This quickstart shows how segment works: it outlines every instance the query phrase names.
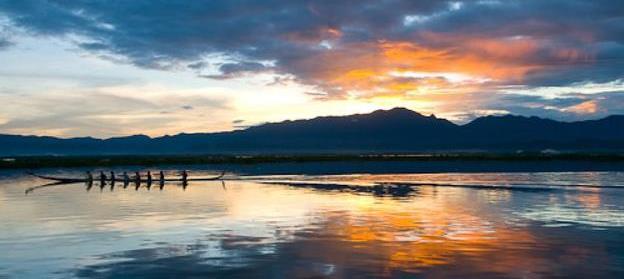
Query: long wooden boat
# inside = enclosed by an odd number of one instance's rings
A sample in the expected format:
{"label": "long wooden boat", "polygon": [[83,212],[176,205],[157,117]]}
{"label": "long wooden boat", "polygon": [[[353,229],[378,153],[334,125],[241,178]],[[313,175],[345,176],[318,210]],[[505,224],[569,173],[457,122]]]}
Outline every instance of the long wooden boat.
{"label": "long wooden boat", "polygon": [[[42,179],[54,181],[62,183],[74,183],[89,182],[90,180],[86,178],[77,178],[63,177],[40,175],[30,172],[28,174]],[[181,182],[188,181],[186,182],[195,181],[205,181],[222,180],[226,172],[223,172],[217,176],[209,177],[200,177],[183,179],[181,178],[165,178],[164,181],[167,182]],[[151,182],[154,183],[158,183],[160,180],[157,175],[152,177]],[[114,181],[123,183],[125,181],[123,177],[116,177]],[[143,176],[140,180],[141,183],[146,183],[149,181]],[[134,177],[131,176],[129,182],[133,183],[137,181]],[[95,177],[90,181],[95,182],[100,181],[99,177]],[[103,180],[106,182],[111,182],[110,176]]]}

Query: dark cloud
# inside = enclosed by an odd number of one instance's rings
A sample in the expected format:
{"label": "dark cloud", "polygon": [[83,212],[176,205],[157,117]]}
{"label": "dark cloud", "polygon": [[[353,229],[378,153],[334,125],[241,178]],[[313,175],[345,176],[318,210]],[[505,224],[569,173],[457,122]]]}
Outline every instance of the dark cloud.
{"label": "dark cloud", "polygon": [[[397,78],[376,82],[370,80],[391,69],[433,71],[455,71],[473,73],[497,80],[500,85],[521,83],[528,86],[555,86],[581,82],[607,82],[624,77],[624,2],[608,0],[587,1],[583,0],[467,1],[356,0],[340,1],[243,0],[231,1],[96,1],[24,0],[20,1],[0,1],[0,14],[8,19],[9,25],[32,34],[51,36],[74,35],[82,39],[77,45],[87,51],[119,56],[140,67],[163,69],[186,67],[206,78],[223,79],[267,71],[288,76],[290,80],[309,85],[328,98],[343,97],[352,92],[375,88],[362,95],[398,93],[423,86],[430,86],[437,81],[429,78],[407,83]],[[405,56],[388,63],[388,49],[400,49]],[[206,62],[208,56],[218,56],[225,62],[213,65]],[[219,73],[203,73],[211,65],[217,68]]]}
{"label": "dark cloud", "polygon": [[0,36],[0,49],[6,48],[12,45],[12,41],[11,43],[8,39],[2,38]]}
{"label": "dark cloud", "polygon": [[240,63],[229,63],[221,65],[220,70],[222,74],[226,74],[227,75],[242,72],[247,72],[260,71],[267,68],[263,65],[264,64],[249,62],[244,62]]}
{"label": "dark cloud", "polygon": [[209,64],[203,61],[198,61],[200,62],[196,62],[188,64],[187,67],[190,69],[197,70],[201,70],[207,67],[208,65]]}
{"label": "dark cloud", "polygon": [[268,67],[263,64],[255,62],[240,62],[238,63],[227,63],[220,65],[219,70],[220,74],[208,75],[200,75],[203,77],[217,79],[226,79],[238,77],[248,73],[257,73],[265,71],[269,71],[272,67]]}
{"label": "dark cloud", "polygon": [[109,47],[105,44],[96,42],[90,42],[88,43],[80,43],[79,46],[84,49],[94,51],[98,51],[107,50],[108,48]]}
{"label": "dark cloud", "polygon": [[8,28],[5,26],[3,26],[2,22],[2,18],[0,18],[0,50],[1,50],[10,46],[14,44],[13,43],[10,39],[10,35],[8,31],[6,29]]}
{"label": "dark cloud", "polygon": [[[603,82],[621,78],[624,73],[622,66],[624,66],[624,2],[603,0],[595,1],[565,0],[537,1],[479,1],[467,3],[462,9],[433,18],[421,24],[417,24],[409,30],[415,39],[424,44],[431,44],[437,47],[452,47],[456,42],[452,40],[429,40],[423,33],[428,34],[432,32],[447,33],[458,35],[462,38],[470,37],[493,38],[529,38],[536,43],[536,51],[521,56],[516,63],[531,63],[541,65],[543,69],[530,72],[523,83],[537,86],[546,85],[552,86],[563,85],[580,81],[588,81]],[[407,36],[408,32],[400,35]]]}
{"label": "dark cloud", "polygon": [[[232,127],[235,129],[244,129],[255,126],[260,124],[246,123],[246,120],[241,119],[237,119],[232,121]],[[265,122],[264,122],[261,124],[265,124]]]}
{"label": "dark cloud", "polygon": [[[296,1],[280,0],[258,1],[195,1],[189,2],[159,1],[53,1],[24,0],[20,1],[2,1],[0,8],[13,24],[39,34],[53,35],[74,34],[82,35],[94,41],[81,44],[84,49],[108,50],[125,56],[138,65],[146,66],[183,60],[195,60],[207,53],[219,52],[243,56],[252,59],[267,59],[285,62],[313,50],[283,39],[289,36],[302,42],[319,40],[328,37],[327,27],[342,32],[346,41],[365,41],[384,39],[399,40],[414,39],[415,31],[448,32],[482,36],[527,36],[558,39],[553,43],[574,45],[586,35],[599,42],[622,42],[624,4],[612,1],[557,0],[553,1],[463,1],[460,10],[449,9],[453,1],[402,1],[396,0],[374,1]],[[418,15],[429,19],[405,27],[405,16]]]}

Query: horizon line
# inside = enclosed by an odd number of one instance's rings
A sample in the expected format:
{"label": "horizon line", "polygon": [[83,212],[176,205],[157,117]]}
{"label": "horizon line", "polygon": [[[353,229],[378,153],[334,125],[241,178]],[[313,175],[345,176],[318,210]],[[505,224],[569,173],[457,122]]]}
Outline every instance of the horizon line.
{"label": "horizon line", "polygon": [[566,121],[532,115],[523,115],[510,113],[502,114],[490,114],[477,117],[463,124],[459,124],[451,120],[438,117],[433,113],[428,116],[417,111],[404,107],[394,107],[389,109],[376,109],[367,113],[360,113],[340,115],[322,115],[311,118],[289,119],[273,122],[266,122],[254,125],[250,125],[246,127],[239,129],[226,130],[209,132],[184,132],[184,131],[174,134],[166,134],[155,136],[151,136],[144,134],[132,134],[106,137],[84,136],[63,137],[48,135],[24,134],[12,134],[0,132],[0,136],[11,136],[34,137],[46,137],[58,139],[87,139],[106,140],[133,137],[146,137],[150,139],[153,139],[183,135],[208,134],[228,133],[230,132],[243,131],[255,127],[271,124],[278,124],[287,122],[304,121],[309,121],[321,118],[336,118],[363,115],[369,115],[378,112],[387,112],[395,110],[406,110],[428,118],[435,118],[441,120],[445,120],[457,126],[465,126],[479,119],[490,117],[508,117],[535,118],[545,120],[549,120],[561,123],[572,123],[601,120],[611,117],[618,116],[624,116],[624,114],[612,114],[597,118],[591,118],[580,120]]}

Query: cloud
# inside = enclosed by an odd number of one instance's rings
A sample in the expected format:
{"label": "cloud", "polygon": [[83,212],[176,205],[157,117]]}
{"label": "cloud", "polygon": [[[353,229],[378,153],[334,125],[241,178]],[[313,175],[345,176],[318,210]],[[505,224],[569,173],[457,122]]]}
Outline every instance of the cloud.
{"label": "cloud", "polygon": [[[298,1],[283,0],[199,1],[186,2],[164,1],[54,1],[24,0],[0,2],[0,15],[5,18],[10,29],[32,35],[76,38],[76,45],[86,51],[120,58],[139,67],[166,70],[188,69],[203,77],[222,80],[264,73],[275,74],[276,86],[282,78],[307,86],[317,99],[371,99],[387,97],[398,97],[408,99],[437,100],[437,108],[441,110],[476,96],[474,107],[482,111],[494,109],[488,101],[495,99],[501,102],[509,97],[501,94],[508,86],[523,85],[528,89],[586,83],[604,83],[619,79],[624,75],[624,4],[606,0],[451,1],[426,0]],[[551,106],[550,100],[537,98],[532,100],[546,107]],[[602,101],[597,100],[595,113],[601,113]],[[209,57],[219,57],[218,62]]]}
{"label": "cloud", "polygon": [[589,100],[575,105],[564,108],[563,111],[568,111],[573,112],[577,114],[594,114],[600,109],[597,101],[595,100]]}
{"label": "cloud", "polygon": [[200,70],[206,68],[208,65],[209,64],[203,61],[199,61],[197,62],[191,63],[186,66],[190,69],[196,70]]}
{"label": "cloud", "polygon": [[5,38],[0,37],[0,50],[4,48],[7,48],[12,45],[12,42]]}
{"label": "cloud", "polygon": [[219,68],[219,74],[207,75],[200,75],[203,77],[217,79],[227,79],[239,77],[249,73],[257,73],[267,71],[269,71],[271,68],[261,63],[253,62],[240,62],[236,63],[229,63],[221,64]]}
{"label": "cloud", "polygon": [[6,26],[7,24],[2,22],[2,20],[0,17],[0,50],[7,48],[12,45],[13,45],[13,43],[10,39],[10,36]]}
{"label": "cloud", "polygon": [[586,94],[564,94],[556,98],[545,98],[540,96],[536,96],[512,94],[489,94],[477,93],[464,95],[461,102],[446,101],[444,109],[448,112],[443,116],[449,117],[458,122],[466,122],[480,116],[492,114],[509,114],[545,117],[565,121],[571,121],[600,118],[615,114],[620,114],[624,115],[624,91],[614,92],[588,95]]}
{"label": "cloud", "polygon": [[254,126],[254,124],[249,124],[245,123],[246,121],[242,119],[237,119],[232,121],[232,127],[235,129],[245,129]]}
{"label": "cloud", "polygon": [[[93,91],[95,92],[70,92],[26,95],[0,94],[0,102],[15,105],[2,110],[7,117],[0,125],[0,130],[5,133],[20,134],[52,135],[61,137],[78,136],[86,136],[107,137],[143,133],[151,135],[161,135],[167,133],[175,133],[181,131],[206,131],[212,126],[217,126],[219,121],[228,121],[224,119],[219,120],[219,115],[229,109],[228,100],[195,95],[158,97],[154,96],[143,98],[139,96],[122,96],[118,94]],[[184,111],[168,111],[173,107],[181,107]],[[186,103],[193,103],[194,106],[182,105]],[[201,122],[196,119],[207,119]],[[222,123],[226,128],[228,123]]]}

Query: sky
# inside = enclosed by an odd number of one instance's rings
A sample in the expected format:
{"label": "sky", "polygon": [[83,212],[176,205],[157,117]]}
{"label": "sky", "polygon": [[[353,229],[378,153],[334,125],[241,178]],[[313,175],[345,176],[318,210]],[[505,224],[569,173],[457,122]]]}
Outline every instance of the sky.
{"label": "sky", "polygon": [[624,2],[609,0],[482,0],[450,1],[428,0],[336,0],[316,1],[270,0],[188,1],[142,0],[126,1],[0,0],[0,133],[73,137],[91,136],[103,138],[139,134],[158,136],[169,134],[233,130],[263,123],[328,115],[344,115],[403,106],[426,115],[433,114],[461,124],[483,115],[511,114],[542,117],[570,121],[599,118],[614,114],[624,114]]}

